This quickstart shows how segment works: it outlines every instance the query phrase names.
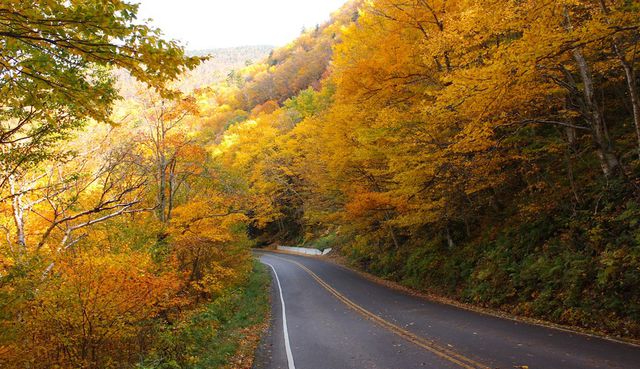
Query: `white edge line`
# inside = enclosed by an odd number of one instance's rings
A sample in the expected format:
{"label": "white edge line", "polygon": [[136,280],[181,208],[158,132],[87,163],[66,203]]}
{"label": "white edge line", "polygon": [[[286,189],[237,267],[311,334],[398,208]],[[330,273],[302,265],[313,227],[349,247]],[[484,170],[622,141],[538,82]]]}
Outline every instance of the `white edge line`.
{"label": "white edge line", "polygon": [[283,328],[285,347],[289,369],[295,369],[295,366],[291,349],[288,331],[285,302],[283,296],[281,284],[277,273],[273,265],[270,264],[263,261],[264,264],[268,266],[273,270],[278,287],[280,299],[282,307],[282,312]]}

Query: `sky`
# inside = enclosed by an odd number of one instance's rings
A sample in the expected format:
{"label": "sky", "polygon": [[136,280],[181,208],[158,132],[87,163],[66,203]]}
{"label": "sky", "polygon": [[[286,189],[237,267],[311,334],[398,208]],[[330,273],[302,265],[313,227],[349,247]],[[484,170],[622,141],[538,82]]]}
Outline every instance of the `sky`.
{"label": "sky", "polygon": [[138,15],[140,19],[154,19],[151,24],[162,29],[167,38],[181,41],[190,50],[252,45],[263,45],[282,46],[295,39],[304,27],[310,28],[329,19],[331,13],[344,4],[347,0],[174,0],[131,0],[135,3],[140,3],[140,10]]}

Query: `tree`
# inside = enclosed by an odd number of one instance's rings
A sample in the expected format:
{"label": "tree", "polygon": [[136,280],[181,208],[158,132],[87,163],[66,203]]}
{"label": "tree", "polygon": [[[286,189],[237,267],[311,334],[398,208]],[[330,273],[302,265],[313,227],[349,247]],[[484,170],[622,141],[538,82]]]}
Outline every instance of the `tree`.
{"label": "tree", "polygon": [[[64,257],[57,265],[55,275],[42,284],[30,307],[23,314],[21,325],[5,327],[20,332],[29,332],[11,345],[12,358],[7,367],[26,367],[45,368],[54,365],[87,369],[112,367],[115,363],[136,362],[135,348],[140,346],[139,340],[148,340],[149,322],[164,310],[184,303],[176,296],[182,286],[178,274],[160,271],[148,254],[134,251],[118,254],[101,253],[95,249],[90,252],[80,251],[75,258]],[[0,354],[0,363],[4,362]]]}
{"label": "tree", "polygon": [[[218,87],[214,93],[228,100],[218,106],[216,97],[203,90],[186,97],[172,89],[187,82],[172,82],[203,59],[187,57],[179,44],[161,39],[160,31],[136,20],[137,6],[121,0],[39,1],[30,4],[9,0],[0,4],[0,144],[0,302],[0,366],[10,368],[47,368],[52,367],[103,368],[136,366],[169,327],[179,326],[204,300],[212,301],[246,281],[252,266],[246,228],[245,203],[239,199],[240,185],[211,162],[206,143],[201,134],[250,115],[238,109],[244,100],[237,86]],[[220,115],[210,120],[196,119],[200,108]]]}
{"label": "tree", "polygon": [[109,69],[118,68],[126,70],[137,79],[157,89],[165,95],[171,92],[165,85],[166,81],[177,78],[181,73],[197,65],[201,59],[187,57],[176,42],[162,40],[160,31],[135,21],[138,7],[121,0],[114,1],[100,0],[77,2],[53,1],[37,1],[28,4],[18,0],[8,0],[0,4],[0,94],[4,97],[0,107],[0,158],[2,162],[0,187],[6,185],[9,177],[18,168],[38,162],[50,154],[47,149],[67,135],[70,131],[83,125],[88,118],[104,122],[109,122],[112,104],[118,97],[113,78],[109,73]]}
{"label": "tree", "polygon": [[[21,262],[26,262],[35,255],[55,257],[65,252],[87,236],[86,229],[115,217],[150,210],[144,207],[144,190],[147,178],[133,170],[133,164],[125,159],[127,154],[126,147],[107,147],[112,142],[102,137],[103,145],[83,152],[78,152],[80,141],[60,149],[77,154],[67,155],[65,162],[52,161],[41,164],[42,170],[17,171],[9,177],[9,190],[3,200],[10,200],[13,225],[4,227],[13,258]],[[45,276],[54,266],[52,261],[43,272]],[[89,136],[89,140],[99,138],[99,134]],[[13,240],[17,242],[13,248]]]}
{"label": "tree", "polygon": [[155,184],[156,200],[156,212],[159,220],[163,223],[168,224],[171,218],[173,209],[176,204],[176,195],[189,177],[202,172],[202,164],[205,160],[206,155],[195,141],[188,124],[187,120],[197,114],[198,108],[194,97],[186,97],[179,100],[168,100],[150,91],[141,90],[138,96],[137,101],[133,108],[136,113],[129,117],[133,122],[131,129],[135,134],[135,142],[139,148],[143,149],[138,158],[134,160],[148,171]]}

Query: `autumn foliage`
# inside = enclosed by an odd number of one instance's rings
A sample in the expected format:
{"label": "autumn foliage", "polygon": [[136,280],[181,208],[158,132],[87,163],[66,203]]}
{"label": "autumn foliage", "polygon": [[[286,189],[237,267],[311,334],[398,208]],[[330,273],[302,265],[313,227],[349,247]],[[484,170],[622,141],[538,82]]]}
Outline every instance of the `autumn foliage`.
{"label": "autumn foliage", "polygon": [[4,95],[0,108],[0,366],[11,368],[98,368],[222,366],[224,361],[202,352],[223,352],[221,329],[228,325],[248,329],[232,315],[249,309],[244,290],[266,305],[264,286],[251,271],[249,246],[282,243],[335,248],[356,266],[401,283],[472,303],[625,336],[640,336],[640,243],[639,239],[640,107],[638,84],[639,2],[627,0],[568,0],[545,2],[530,0],[376,0],[347,2],[328,22],[306,30],[290,44],[272,51],[268,58],[234,69],[216,83],[196,89],[197,71],[183,75],[203,60],[186,56],[179,44],[162,40],[158,31],[136,21],[137,6],[121,1],[4,1],[0,14],[0,90]]}
{"label": "autumn foliage", "polygon": [[241,191],[223,169],[216,167],[207,148],[208,138],[200,134],[199,101],[178,91],[175,79],[198,64],[202,58],[187,57],[179,44],[161,39],[160,32],[136,20],[137,5],[122,1],[82,1],[78,2],[40,1],[28,4],[18,1],[2,2],[0,11],[0,89],[4,97],[0,107],[0,333],[0,368],[130,368],[140,363],[159,344],[161,333],[197,313],[203,304],[212,303],[247,283],[252,270]]}
{"label": "autumn foliage", "polygon": [[[238,98],[227,100],[231,110],[242,109],[217,142],[215,154],[226,168],[244,178],[253,207],[254,234],[265,244],[273,241],[325,246],[328,240],[359,267],[403,283],[478,304],[502,308],[517,313],[629,335],[640,333],[637,222],[638,211],[639,119],[637,83],[638,3],[634,1],[413,1],[379,0],[347,3],[329,22],[305,34],[261,64],[236,73],[234,80],[219,88],[236,90]],[[330,59],[314,58],[293,74],[288,66],[331,43]],[[317,76],[313,62],[328,60],[320,80],[306,80],[306,76]],[[306,81],[300,85],[278,83],[281,75],[285,81]],[[279,102],[279,110],[272,109],[271,101]]]}

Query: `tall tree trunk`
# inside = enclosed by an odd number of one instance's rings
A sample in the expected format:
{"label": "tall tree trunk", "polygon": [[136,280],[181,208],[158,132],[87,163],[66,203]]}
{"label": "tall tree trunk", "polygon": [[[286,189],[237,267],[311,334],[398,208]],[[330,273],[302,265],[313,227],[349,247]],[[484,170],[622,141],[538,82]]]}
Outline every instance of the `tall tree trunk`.
{"label": "tall tree trunk", "polygon": [[[624,51],[614,37],[613,42],[613,50],[617,57],[625,73],[625,77],[627,84],[627,89],[629,94],[629,98],[632,106],[633,120],[637,138],[638,152],[640,158],[640,100],[637,89],[636,80],[636,75],[634,65],[635,60],[628,61]],[[607,24],[611,23],[608,18],[609,14],[609,9],[605,1],[606,0],[600,0],[599,3],[603,13],[604,13]]]}
{"label": "tall tree trunk", "polygon": [[592,74],[591,70],[582,52],[578,49],[573,49],[573,56],[578,68],[583,84],[583,90],[585,105],[592,130],[592,137],[603,173],[607,178],[615,175],[619,168],[619,162],[615,154],[611,143],[608,139],[606,124],[601,110],[595,98],[594,86]]}
{"label": "tall tree trunk", "polygon": [[[595,98],[595,91],[592,72],[587,61],[579,47],[572,50],[572,54],[577,66],[582,82],[583,87],[582,89],[584,104],[584,113],[591,128],[591,135],[600,164],[602,170],[605,177],[610,177],[616,174],[619,168],[619,162],[613,150],[612,144],[608,137],[606,125],[603,114]],[[572,20],[566,5],[564,11],[564,15],[566,23],[565,27],[568,32],[573,30]]]}
{"label": "tall tree trunk", "polygon": [[16,229],[17,241],[20,248],[20,253],[24,253],[26,246],[26,238],[24,226],[24,208],[22,202],[22,195],[18,192],[21,190],[16,187],[17,186],[14,174],[10,174],[9,179],[10,189],[12,197],[12,208],[13,218]]}
{"label": "tall tree trunk", "polygon": [[447,240],[448,247],[451,251],[455,246],[455,243],[451,235],[449,226],[448,223],[445,229],[445,233]]}
{"label": "tall tree trunk", "polygon": [[169,179],[168,184],[168,200],[166,218],[166,222],[170,222],[174,205],[175,195],[177,188],[175,181],[176,181],[175,174],[176,166],[177,162],[175,156],[171,161],[170,165],[168,167],[169,171],[168,175]]}
{"label": "tall tree trunk", "polygon": [[158,193],[158,209],[157,211],[159,220],[163,223],[166,223],[166,190],[167,186],[166,175],[166,166],[164,155],[161,154],[159,159],[158,166],[158,171],[159,179],[158,186],[159,184]]}
{"label": "tall tree trunk", "polygon": [[571,127],[567,127],[565,131],[566,133],[568,145],[571,150],[575,150],[577,146],[577,131],[576,129]]}
{"label": "tall tree trunk", "polygon": [[388,230],[389,228],[390,235],[394,244],[395,249],[397,250],[400,248],[400,244],[396,234],[396,232],[393,226],[389,225],[388,226]]}
{"label": "tall tree trunk", "polygon": [[624,70],[626,79],[628,92],[632,107],[634,125],[637,137],[638,153],[640,158],[640,99],[638,93],[636,82],[636,74],[632,62],[630,63],[626,58],[624,54],[614,42],[614,49]]}

